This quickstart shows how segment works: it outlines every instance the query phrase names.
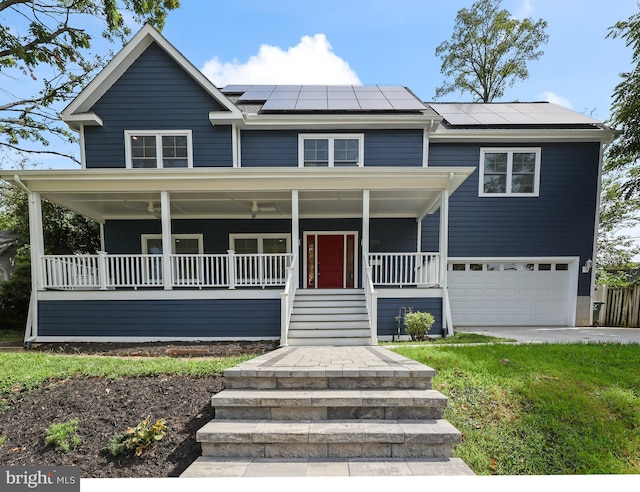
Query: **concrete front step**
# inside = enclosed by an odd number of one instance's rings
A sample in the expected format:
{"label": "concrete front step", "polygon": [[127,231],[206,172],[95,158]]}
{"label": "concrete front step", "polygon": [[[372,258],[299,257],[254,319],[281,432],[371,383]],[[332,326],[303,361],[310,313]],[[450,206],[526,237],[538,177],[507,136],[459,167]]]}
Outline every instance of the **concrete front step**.
{"label": "concrete front step", "polygon": [[291,324],[304,323],[309,323],[313,325],[329,324],[331,323],[342,326],[348,323],[357,322],[363,323],[368,327],[368,317],[366,313],[355,313],[351,312],[347,313],[335,313],[330,309],[324,309],[320,312],[309,313],[301,314],[297,313],[294,308],[294,312],[291,317]]}
{"label": "concrete front step", "polygon": [[[364,376],[358,375],[348,376],[349,370],[336,369],[335,371],[328,369],[329,373],[335,372],[337,376],[303,376],[299,377],[288,375],[268,377],[242,376],[225,378],[225,387],[231,389],[296,389],[300,390],[315,389],[431,389],[431,378],[425,378],[385,376]],[[318,368],[319,373],[326,369]],[[337,375],[345,372],[344,376]]]}
{"label": "concrete front step", "polygon": [[317,329],[310,329],[301,327],[297,324],[293,325],[289,332],[289,339],[294,338],[364,338],[370,340],[370,331],[368,327],[348,326],[333,324],[325,324],[319,325]]}
{"label": "concrete front step", "polygon": [[346,304],[342,303],[340,305],[336,305],[333,303],[326,303],[327,305],[320,306],[316,303],[301,303],[295,305],[294,312],[293,310],[294,315],[323,315],[329,313],[330,315],[351,314],[367,315],[366,306],[362,306],[361,303]]}
{"label": "concrete front step", "polygon": [[324,477],[375,476],[474,476],[473,471],[459,458],[428,459],[424,458],[291,458],[287,459],[265,458],[226,458],[200,457],[181,474],[181,478],[238,477]]}
{"label": "concrete front step", "polygon": [[213,396],[212,401],[216,418],[225,419],[306,420],[377,419],[438,419],[442,417],[442,410],[446,407],[448,399],[438,391],[430,390],[310,390],[306,391],[292,390],[231,390],[227,389]]}
{"label": "concrete front step", "polygon": [[295,421],[242,420],[214,419],[197,432],[197,440],[201,443],[203,456],[225,457],[278,458],[343,457],[410,458],[448,458],[453,456],[453,446],[461,441],[461,433],[445,420],[383,420]]}
{"label": "concrete front step", "polygon": [[288,338],[288,345],[293,346],[349,346],[365,346],[370,345],[371,340],[369,336],[365,337],[350,337],[332,338],[328,337],[324,338],[310,337]]}

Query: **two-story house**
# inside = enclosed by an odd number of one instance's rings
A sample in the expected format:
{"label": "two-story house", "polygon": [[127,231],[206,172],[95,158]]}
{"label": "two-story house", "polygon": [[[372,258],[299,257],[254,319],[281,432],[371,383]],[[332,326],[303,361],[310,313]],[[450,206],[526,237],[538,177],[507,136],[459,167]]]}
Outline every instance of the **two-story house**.
{"label": "two-story house", "polygon": [[[340,86],[256,85],[217,87],[154,29],[146,25],[60,115],[79,134],[82,169],[2,172],[1,177],[29,191],[34,291],[25,341],[127,341],[279,339],[281,344],[368,344],[399,334],[401,314],[409,309],[431,312],[437,318],[431,334],[451,334],[455,326],[510,325],[589,325],[602,149],[612,137],[612,131],[594,119],[550,103],[426,104],[403,86]],[[99,222],[103,252],[96,255],[48,256],[43,253],[41,199],[50,200]]]}

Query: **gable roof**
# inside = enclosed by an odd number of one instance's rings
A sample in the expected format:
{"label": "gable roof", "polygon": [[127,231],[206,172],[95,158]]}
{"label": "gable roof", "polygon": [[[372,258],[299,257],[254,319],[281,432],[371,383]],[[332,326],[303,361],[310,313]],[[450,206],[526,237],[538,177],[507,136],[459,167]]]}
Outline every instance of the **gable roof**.
{"label": "gable roof", "polygon": [[61,118],[73,129],[78,129],[81,124],[102,126],[102,120],[94,113],[90,111],[92,107],[126,71],[141,54],[154,42],[159,46],[207,92],[225,108],[225,120],[242,120],[242,114],[229,98],[225,95],[154,28],[147,23],[116,55],[81,92],[60,114]]}

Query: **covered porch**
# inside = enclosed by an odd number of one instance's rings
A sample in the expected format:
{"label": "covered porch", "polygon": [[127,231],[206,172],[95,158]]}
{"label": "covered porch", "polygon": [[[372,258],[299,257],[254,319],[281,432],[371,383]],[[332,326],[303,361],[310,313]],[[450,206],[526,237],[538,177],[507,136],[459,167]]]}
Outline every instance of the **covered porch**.
{"label": "covered porch", "polygon": [[[23,171],[3,177],[30,192],[33,293],[26,339],[44,340],[39,330],[38,303],[66,300],[173,300],[177,299],[242,300],[245,310],[252,299],[280,300],[280,341],[285,344],[297,289],[362,289],[365,293],[372,344],[377,342],[378,297],[397,298],[401,289],[404,297],[442,299],[442,330],[447,329],[446,271],[449,196],[474,169],[470,168],[424,168],[241,169],[139,170]],[[94,255],[44,255],[41,204],[43,197],[95,220],[101,227],[101,251]],[[424,217],[440,210],[439,230],[425,231],[434,250],[424,251]]]}

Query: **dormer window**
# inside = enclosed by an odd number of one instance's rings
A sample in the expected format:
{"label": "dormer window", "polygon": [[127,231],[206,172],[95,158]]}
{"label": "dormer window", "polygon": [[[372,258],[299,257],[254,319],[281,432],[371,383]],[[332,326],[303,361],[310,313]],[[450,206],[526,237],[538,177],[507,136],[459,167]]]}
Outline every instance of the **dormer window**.
{"label": "dormer window", "polygon": [[151,131],[147,130],[135,131],[126,130],[125,135],[126,168],[180,168],[193,167],[192,156],[192,139],[191,130],[173,130]]}
{"label": "dormer window", "polygon": [[364,143],[364,136],[361,134],[299,134],[299,167],[359,167],[363,166]]}

